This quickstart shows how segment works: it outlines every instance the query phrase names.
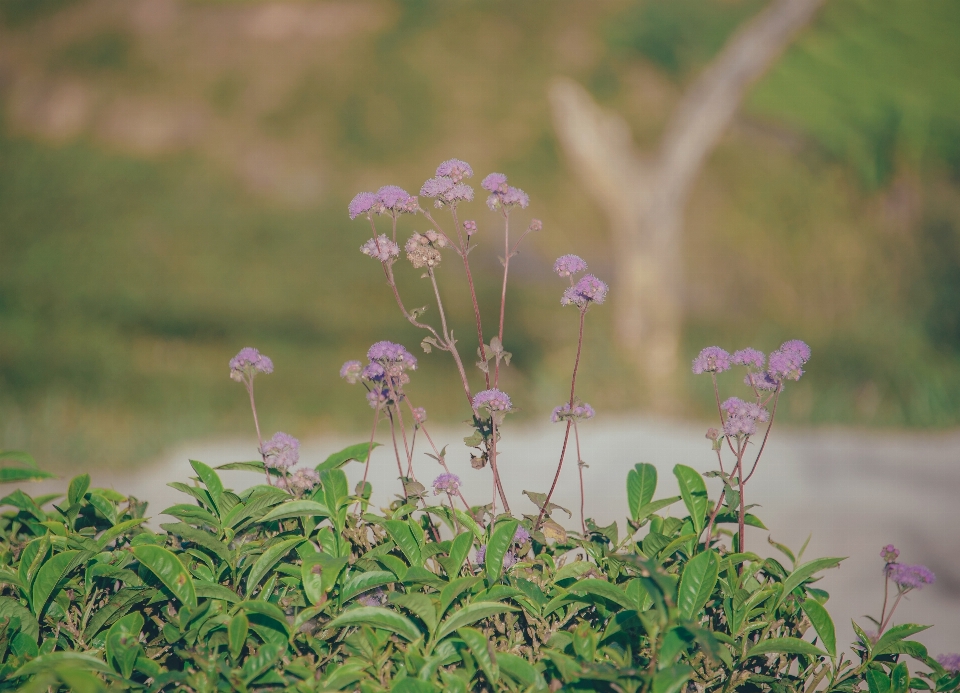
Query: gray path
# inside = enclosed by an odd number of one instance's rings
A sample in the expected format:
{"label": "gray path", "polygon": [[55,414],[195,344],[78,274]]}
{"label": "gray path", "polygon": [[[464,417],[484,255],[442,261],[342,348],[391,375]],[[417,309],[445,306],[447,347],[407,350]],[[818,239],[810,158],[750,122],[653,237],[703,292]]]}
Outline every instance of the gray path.
{"label": "gray path", "polygon": [[[912,595],[900,605],[895,621],[935,624],[934,628],[917,636],[935,654],[960,651],[960,434],[907,435],[825,430],[809,431],[775,430],[758,472],[747,487],[748,502],[762,505],[754,510],[770,530],[748,529],[748,549],[770,554],[767,536],[796,550],[812,534],[805,557],[849,556],[840,569],[829,571],[821,586],[832,594],[829,606],[837,625],[839,644],[852,640],[851,617],[867,627],[863,614],[878,615],[882,593],[880,547],[894,542],[904,562],[925,564],[937,574],[936,584]],[[618,519],[623,532],[626,513],[625,475],[639,461],[651,462],[659,468],[658,498],[677,493],[671,469],[679,462],[705,472],[717,463],[703,434],[706,426],[629,417],[589,422],[581,426],[582,455],[591,466],[586,471],[587,514],[603,525]],[[185,479],[192,473],[186,460],[193,457],[214,465],[255,456],[255,442],[209,441],[185,445],[169,452],[153,465],[127,475],[90,470],[94,485],[109,486],[149,501],[153,514],[185,498],[165,483]],[[501,466],[513,512],[532,512],[535,508],[522,494],[522,490],[546,491],[551,480],[562,439],[561,426],[505,430]],[[464,431],[433,431],[437,444],[451,443],[448,457],[452,470],[462,476],[471,503],[489,502],[490,472],[472,470],[461,441]],[[395,462],[384,447],[375,452],[371,476],[379,503],[398,490]],[[345,445],[362,441],[362,436],[305,441],[302,458],[314,464]],[[574,511],[580,506],[575,466],[567,460],[555,500]],[[418,454],[416,472],[427,484],[440,469],[433,460]],[[259,482],[253,474],[227,473],[226,482],[236,488]],[[28,492],[62,488],[62,483],[31,485]],[[346,468],[353,481],[359,479],[360,465]]]}

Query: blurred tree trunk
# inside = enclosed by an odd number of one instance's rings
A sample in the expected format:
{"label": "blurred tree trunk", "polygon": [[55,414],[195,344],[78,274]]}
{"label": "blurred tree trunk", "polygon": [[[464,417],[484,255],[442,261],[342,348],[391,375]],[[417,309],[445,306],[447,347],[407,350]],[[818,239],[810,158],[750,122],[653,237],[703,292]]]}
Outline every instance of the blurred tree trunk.
{"label": "blurred tree trunk", "polygon": [[650,385],[665,384],[676,369],[683,308],[682,265],[682,237],[684,205],[701,167],[734,116],[748,87],[768,69],[798,31],[807,24],[824,0],[775,0],[738,31],[686,92],[666,128],[658,151],[649,156],[637,151],[623,117],[600,109],[585,89],[567,78],[557,78],[549,89],[555,126],[561,143],[584,184],[609,217],[613,229],[615,276],[615,307],[618,338]]}

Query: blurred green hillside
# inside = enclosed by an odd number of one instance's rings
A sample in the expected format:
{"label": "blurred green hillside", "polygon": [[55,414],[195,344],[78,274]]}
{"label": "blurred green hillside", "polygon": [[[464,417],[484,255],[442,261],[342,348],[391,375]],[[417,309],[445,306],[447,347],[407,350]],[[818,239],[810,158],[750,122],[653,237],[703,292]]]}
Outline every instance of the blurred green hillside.
{"label": "blurred green hillside", "polygon": [[[759,0],[611,0],[291,2],[0,0],[0,420],[5,448],[29,448],[50,465],[135,463],[188,436],[251,435],[241,388],[227,378],[227,361],[242,346],[255,345],[274,359],[277,373],[258,382],[263,424],[301,437],[335,428],[360,429],[370,416],[362,396],[337,378],[339,365],[381,338],[416,345],[421,337],[397,314],[377,264],[357,251],[370,229],[347,218],[346,205],[355,192],[393,183],[415,192],[440,161],[453,156],[468,160],[480,176],[498,169],[533,197],[518,225],[535,216],[545,223],[514,264],[506,345],[516,356],[505,385],[530,420],[542,420],[561,398],[572,360],[575,317],[561,309],[550,263],[561,252],[581,253],[600,276],[610,272],[606,221],[579,185],[553,134],[545,92],[552,75],[571,75],[628,120],[640,147],[652,149],[682,91],[740,24],[764,6]],[[703,171],[687,212],[688,317],[683,359],[707,344],[772,349],[785,338],[805,338],[815,350],[808,375],[787,400],[785,416],[794,422],[943,428],[960,422],[960,102],[960,5],[929,0],[832,0],[751,94],[734,126]],[[591,311],[582,394],[601,411],[659,407],[655,393],[646,393],[612,343],[610,315]],[[425,355],[413,389],[436,421],[464,419],[446,354]],[[497,218],[478,201],[466,212],[481,225],[474,261],[490,327],[499,291]],[[440,273],[466,361],[472,356],[470,311],[456,264],[449,257]],[[705,412],[704,384],[681,372],[685,416]],[[408,306],[430,301],[416,273],[402,262],[397,271]],[[403,234],[424,225],[404,219]]]}

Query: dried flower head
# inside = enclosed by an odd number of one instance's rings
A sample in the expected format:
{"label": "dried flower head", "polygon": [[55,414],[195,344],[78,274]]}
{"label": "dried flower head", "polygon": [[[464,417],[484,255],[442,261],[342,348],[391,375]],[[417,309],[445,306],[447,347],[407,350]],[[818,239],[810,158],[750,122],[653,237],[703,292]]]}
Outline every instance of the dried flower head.
{"label": "dried flower head", "polygon": [[276,432],[268,441],[264,442],[261,450],[264,460],[264,467],[286,470],[297,464],[299,460],[300,444],[299,440],[283,432]]}
{"label": "dried flower head", "polygon": [[920,589],[925,586],[931,584],[935,581],[935,576],[927,567],[918,564],[914,565],[894,563],[887,563],[884,568],[886,574],[897,586],[900,592],[906,592],[915,589]]}
{"label": "dried flower head", "polygon": [[249,381],[258,373],[263,373],[268,374],[273,372],[274,367],[271,359],[261,354],[257,349],[250,347],[245,347],[234,357],[229,361],[230,373],[231,379],[238,382]]}
{"label": "dried flower head", "polygon": [[706,372],[717,373],[723,372],[729,370],[731,366],[731,361],[730,354],[721,348],[716,346],[711,346],[703,349],[697,357],[693,360],[692,370],[694,374],[701,374]]}
{"label": "dried flower head", "polygon": [[427,421],[427,413],[424,407],[417,407],[413,409],[413,415],[415,424],[419,426],[423,424]]}
{"label": "dried flower head", "polygon": [[348,207],[349,216],[351,220],[355,219],[359,215],[373,211],[379,202],[377,194],[370,192],[360,192],[353,198]]}
{"label": "dried flower head", "polygon": [[319,474],[313,469],[304,467],[300,467],[287,477],[281,479],[278,484],[283,488],[298,496],[313,490],[319,483],[320,479]]}
{"label": "dried flower head", "polygon": [[435,491],[435,495],[439,495],[442,493],[453,494],[457,493],[461,484],[461,480],[457,475],[450,473],[442,473],[434,480],[433,485]]}
{"label": "dried flower head", "polygon": [[576,255],[568,254],[560,257],[556,260],[553,268],[555,273],[562,277],[568,277],[587,270],[587,264],[583,259]]}
{"label": "dried flower head", "polygon": [[508,395],[498,389],[489,389],[477,393],[473,399],[472,405],[475,410],[484,408],[492,412],[500,411],[506,412],[511,410],[512,404]]}
{"label": "dried flower head", "polygon": [[895,563],[901,552],[892,544],[888,544],[881,549],[880,555],[886,563]]}
{"label": "dried flower head", "polygon": [[603,304],[609,287],[591,273],[580,278],[576,284],[566,289],[561,299],[561,305],[575,305],[585,310],[592,304]]}
{"label": "dried flower head", "polygon": [[394,214],[415,213],[418,208],[418,201],[416,197],[411,195],[398,186],[389,185],[380,188],[377,193],[377,205],[375,209],[379,213],[384,213],[389,212]]}
{"label": "dried flower head", "polygon": [[473,171],[470,165],[463,161],[458,159],[450,159],[440,164],[436,170],[436,176],[441,177],[448,177],[458,184],[464,178],[469,178],[473,176]]}
{"label": "dried flower head", "polygon": [[765,355],[758,350],[751,348],[747,348],[741,350],[735,351],[732,357],[733,364],[745,366],[757,369],[762,369],[765,359]]}
{"label": "dried flower head", "polygon": [[354,360],[350,360],[343,364],[340,370],[340,377],[344,379],[351,384],[355,384],[359,381],[363,367],[360,361]]}
{"label": "dried flower head", "polygon": [[378,237],[369,239],[360,249],[362,253],[383,262],[388,262],[399,256],[400,249],[398,245],[384,234],[380,234]]}
{"label": "dried flower head", "polygon": [[407,258],[415,268],[434,267],[439,264],[442,258],[439,249],[447,245],[445,236],[440,235],[433,231],[427,231],[424,235],[416,232],[408,239],[405,245],[405,250],[407,254]]}
{"label": "dried flower head", "polygon": [[595,412],[591,405],[579,401],[575,401],[573,407],[567,402],[555,408],[552,413],[551,417],[551,421],[555,423],[567,420],[571,420],[578,421],[587,420],[595,416]]}

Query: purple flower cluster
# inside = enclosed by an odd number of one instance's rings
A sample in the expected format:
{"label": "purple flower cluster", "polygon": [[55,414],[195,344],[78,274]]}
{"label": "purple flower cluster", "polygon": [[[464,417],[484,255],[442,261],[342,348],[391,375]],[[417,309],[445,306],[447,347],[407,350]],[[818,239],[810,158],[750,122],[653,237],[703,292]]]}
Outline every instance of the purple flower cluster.
{"label": "purple flower cluster", "polygon": [[359,381],[363,367],[360,361],[355,360],[351,360],[344,363],[339,372],[341,378],[345,379],[349,384],[355,384]]}
{"label": "purple flower cluster", "polygon": [[603,304],[608,290],[607,284],[603,282],[590,273],[580,278],[577,283],[565,290],[561,300],[561,305],[575,305],[584,310],[592,304]]}
{"label": "purple flower cluster", "polygon": [[767,373],[773,379],[779,381],[787,379],[798,380],[803,374],[802,366],[809,360],[811,353],[809,346],[800,340],[791,340],[781,345],[779,349],[771,353],[768,359]]}
{"label": "purple flower cluster", "polygon": [[319,475],[314,469],[303,467],[298,467],[292,474],[281,477],[277,485],[295,495],[300,496],[314,489],[320,480]]}
{"label": "purple flower cluster", "polygon": [[712,346],[703,349],[697,357],[693,360],[692,368],[693,374],[712,373],[720,373],[729,370],[731,366],[731,358],[729,353],[720,347]]}
{"label": "purple flower cluster", "polygon": [[723,427],[725,435],[732,437],[744,435],[748,436],[756,433],[756,422],[766,422],[769,417],[767,410],[756,403],[750,403],[732,396],[721,405],[722,410],[726,412],[727,418]]}
{"label": "purple flower cluster", "polygon": [[473,188],[461,181],[473,176],[473,170],[467,163],[456,159],[452,159],[442,163],[437,167],[435,177],[428,179],[421,188],[420,193],[423,197],[435,198],[435,206],[453,205],[462,201],[472,201],[474,197]]}
{"label": "purple flower cluster", "polygon": [[383,262],[388,262],[399,256],[400,249],[398,245],[384,234],[380,234],[378,237],[369,239],[360,249],[362,253]]}
{"label": "purple flower cluster", "polygon": [[735,351],[732,357],[732,362],[737,365],[745,366],[759,370],[763,368],[765,359],[765,355],[758,350],[751,348],[746,348],[741,350]]}
{"label": "purple flower cluster", "polygon": [[475,410],[485,408],[491,412],[500,411],[506,412],[511,410],[512,404],[509,396],[498,389],[489,389],[477,393],[473,398],[472,405]]}
{"label": "purple flower cluster", "polygon": [[572,409],[569,402],[555,408],[552,413],[551,417],[551,421],[555,423],[570,419],[576,421],[587,420],[595,416],[595,410],[587,403],[583,403],[575,401]]}
{"label": "purple flower cluster", "polygon": [[901,552],[892,544],[889,544],[881,549],[880,555],[886,563],[895,563]]}
{"label": "purple flower cluster", "polygon": [[938,656],[936,660],[946,671],[952,674],[960,673],[960,653],[954,653],[950,654],[943,654]]}
{"label": "purple flower cluster", "polygon": [[434,480],[433,485],[435,491],[435,495],[439,495],[442,493],[453,494],[457,493],[461,484],[461,480],[457,475],[450,473],[442,473]]}
{"label": "purple flower cluster", "polygon": [[402,345],[388,341],[381,341],[372,345],[367,352],[367,358],[372,362],[381,366],[387,374],[392,376],[406,369],[415,370],[417,366],[417,359]]}
{"label": "purple flower cluster", "polygon": [[576,255],[568,254],[560,257],[555,261],[554,268],[554,272],[562,277],[569,277],[580,273],[587,270],[587,264],[583,259]]}
{"label": "purple flower cluster", "polygon": [[475,221],[471,220],[467,220],[462,223],[468,238],[477,232],[477,225]]}
{"label": "purple flower cluster", "polygon": [[261,354],[257,349],[250,347],[245,347],[234,357],[229,361],[230,373],[231,379],[241,383],[245,378],[252,378],[257,373],[263,373],[268,374],[273,372],[274,367],[271,359]]}
{"label": "purple flower cluster", "polygon": [[261,450],[264,460],[264,465],[269,468],[287,470],[297,464],[299,460],[300,444],[299,440],[283,432],[276,432],[269,441],[264,442]]}
{"label": "purple flower cluster", "polygon": [[529,197],[523,190],[507,185],[507,175],[500,173],[491,173],[482,180],[481,187],[491,193],[487,200],[487,206],[493,211],[503,208],[508,208],[518,206],[525,209],[529,204]]}
{"label": "purple flower cluster", "polygon": [[901,592],[906,592],[915,589],[920,589],[926,585],[933,584],[935,577],[932,571],[922,565],[916,564],[916,565],[893,563],[887,563],[884,568],[885,575],[895,583]]}
{"label": "purple flower cluster", "polygon": [[448,177],[455,183],[459,183],[464,178],[471,178],[474,174],[472,167],[467,163],[458,159],[450,159],[440,164],[436,170],[436,176],[441,177]]}
{"label": "purple flower cluster", "polygon": [[348,212],[351,220],[363,214],[369,215],[375,213],[380,214],[389,213],[393,214],[414,213],[418,210],[418,201],[416,197],[411,195],[398,186],[388,185],[380,188],[377,193],[365,192],[358,193],[348,205]]}

